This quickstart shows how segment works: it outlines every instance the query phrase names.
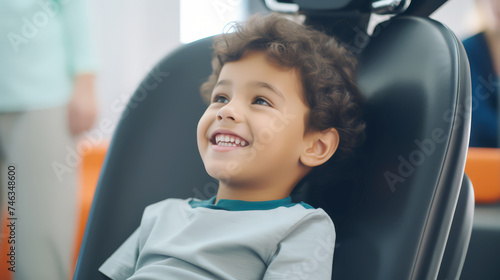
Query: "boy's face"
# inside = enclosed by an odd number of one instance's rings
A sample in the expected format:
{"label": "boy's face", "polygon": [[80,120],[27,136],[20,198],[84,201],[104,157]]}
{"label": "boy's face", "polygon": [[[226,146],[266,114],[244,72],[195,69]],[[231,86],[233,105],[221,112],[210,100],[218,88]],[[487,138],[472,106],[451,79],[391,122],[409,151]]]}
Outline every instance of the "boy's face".
{"label": "boy's face", "polygon": [[212,93],[211,102],[198,124],[197,133],[198,148],[208,174],[213,177],[230,184],[262,187],[279,184],[278,182],[286,182],[295,177],[301,167],[299,158],[304,146],[305,116],[309,109],[303,101],[301,83],[297,72],[293,69],[280,68],[270,63],[263,52],[249,51],[238,61],[226,63],[222,69],[217,83]]}

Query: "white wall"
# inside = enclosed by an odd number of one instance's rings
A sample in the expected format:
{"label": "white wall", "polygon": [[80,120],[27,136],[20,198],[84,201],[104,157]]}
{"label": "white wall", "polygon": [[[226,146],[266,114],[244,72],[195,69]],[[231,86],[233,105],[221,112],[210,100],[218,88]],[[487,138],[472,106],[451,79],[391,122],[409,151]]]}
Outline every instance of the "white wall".
{"label": "white wall", "polygon": [[112,135],[108,129],[100,129],[100,123],[104,120],[112,123],[113,131],[116,126],[120,117],[121,111],[117,110],[117,99],[124,106],[131,95],[150,69],[166,54],[180,45],[179,16],[180,5],[178,0],[146,0],[142,1],[122,0],[108,0],[104,1],[90,0],[91,20],[99,62],[97,92],[100,104],[100,114],[93,128],[80,138],[94,142],[100,138],[110,138]]}
{"label": "white wall", "polygon": [[474,0],[449,0],[445,4],[432,14],[430,17],[441,22],[448,26],[459,38],[463,39],[471,35],[477,31],[477,23],[475,22],[474,5]]}

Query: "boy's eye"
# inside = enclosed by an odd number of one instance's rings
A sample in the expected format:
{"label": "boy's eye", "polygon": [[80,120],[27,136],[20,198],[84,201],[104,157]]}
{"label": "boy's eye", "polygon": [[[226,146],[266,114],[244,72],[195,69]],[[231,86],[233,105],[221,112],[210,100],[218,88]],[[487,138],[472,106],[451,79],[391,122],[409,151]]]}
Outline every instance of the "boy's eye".
{"label": "boy's eye", "polygon": [[229,102],[227,98],[221,95],[215,95],[212,100],[212,103],[227,103]]}
{"label": "boy's eye", "polygon": [[271,107],[270,103],[266,100],[260,97],[259,97],[255,99],[254,104],[263,105]]}

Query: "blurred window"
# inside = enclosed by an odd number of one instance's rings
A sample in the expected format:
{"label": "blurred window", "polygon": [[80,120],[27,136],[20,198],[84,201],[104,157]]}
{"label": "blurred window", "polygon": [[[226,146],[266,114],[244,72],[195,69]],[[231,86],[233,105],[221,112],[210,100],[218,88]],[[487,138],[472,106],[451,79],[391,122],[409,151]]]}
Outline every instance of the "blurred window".
{"label": "blurred window", "polygon": [[233,21],[241,21],[245,19],[245,4],[246,0],[180,0],[180,39],[181,43],[189,43],[202,38],[228,31],[230,26],[227,24]]}

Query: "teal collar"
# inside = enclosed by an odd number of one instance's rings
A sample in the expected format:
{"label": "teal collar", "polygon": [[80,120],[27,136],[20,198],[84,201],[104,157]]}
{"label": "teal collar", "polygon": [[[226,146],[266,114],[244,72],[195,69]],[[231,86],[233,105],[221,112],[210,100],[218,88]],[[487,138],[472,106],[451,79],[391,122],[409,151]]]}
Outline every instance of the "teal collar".
{"label": "teal collar", "polygon": [[188,202],[192,208],[202,207],[214,209],[233,211],[263,210],[268,210],[277,208],[282,206],[286,207],[290,207],[296,205],[292,201],[291,197],[289,196],[283,199],[278,200],[260,201],[248,201],[238,200],[220,199],[216,205],[214,205],[215,200],[217,196],[215,196],[207,200],[198,201],[193,199]]}

